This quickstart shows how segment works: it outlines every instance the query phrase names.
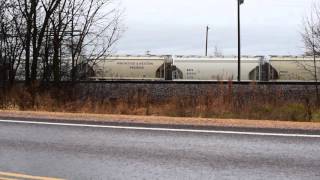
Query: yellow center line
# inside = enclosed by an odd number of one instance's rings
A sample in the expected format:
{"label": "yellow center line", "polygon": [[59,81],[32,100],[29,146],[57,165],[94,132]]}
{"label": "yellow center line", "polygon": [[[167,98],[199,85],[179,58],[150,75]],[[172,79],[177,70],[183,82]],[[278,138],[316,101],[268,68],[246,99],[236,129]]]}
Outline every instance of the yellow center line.
{"label": "yellow center line", "polygon": [[[50,177],[33,176],[31,175],[22,174],[7,172],[1,172],[0,170],[0,180],[16,180],[14,179],[10,179],[13,178],[19,178],[17,179],[21,178],[35,180],[64,180],[62,179]],[[2,176],[6,176],[7,179],[2,179],[1,175]]]}

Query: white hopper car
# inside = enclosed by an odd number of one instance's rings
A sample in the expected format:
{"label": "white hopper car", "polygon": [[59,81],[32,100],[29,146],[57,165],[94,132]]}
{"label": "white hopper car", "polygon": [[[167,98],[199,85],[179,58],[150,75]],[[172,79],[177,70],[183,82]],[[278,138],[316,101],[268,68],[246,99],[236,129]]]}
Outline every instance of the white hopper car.
{"label": "white hopper car", "polygon": [[[237,80],[237,57],[214,57],[192,56],[152,56],[154,55],[136,56],[127,55],[125,56],[110,56],[100,59],[93,68],[94,73],[95,74],[88,79],[95,80],[115,80],[119,79],[128,80],[218,80]],[[255,57],[242,57],[241,66],[241,80],[254,80],[256,81],[261,80],[261,69],[263,61],[263,57]]]}
{"label": "white hopper car", "polygon": [[[192,56],[173,56],[173,65],[175,70],[173,72],[173,79],[182,80],[237,80],[238,58],[236,57],[214,57]],[[264,58],[259,56],[251,57],[247,56],[241,58],[241,80],[247,81],[254,80],[261,80],[261,70]]]}
{"label": "white hopper car", "polygon": [[[317,56],[315,63],[317,64],[314,64],[314,57],[310,56],[271,56],[270,60],[269,61],[269,80],[278,81],[315,81],[315,73],[317,70],[317,77],[319,80],[320,76],[320,58],[318,57]],[[314,68],[317,67],[316,69]]]}
{"label": "white hopper car", "polygon": [[127,55],[123,56],[110,56],[102,58],[93,66],[94,75],[88,79],[95,80],[108,80],[112,79],[117,80],[117,79],[130,80],[161,80],[166,78],[165,75],[166,70],[164,65],[170,62],[170,56],[138,56]]}

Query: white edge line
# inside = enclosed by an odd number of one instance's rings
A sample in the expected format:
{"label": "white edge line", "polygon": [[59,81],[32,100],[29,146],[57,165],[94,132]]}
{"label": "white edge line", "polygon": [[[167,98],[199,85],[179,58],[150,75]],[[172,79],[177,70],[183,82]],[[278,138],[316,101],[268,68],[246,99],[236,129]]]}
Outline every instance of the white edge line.
{"label": "white edge line", "polygon": [[122,126],[115,126],[101,125],[97,125],[69,123],[55,123],[45,122],[27,121],[7,120],[1,120],[0,118],[0,123],[8,123],[29,124],[44,125],[63,126],[80,127],[101,128],[117,129],[134,130],[138,130],[157,131],[178,132],[202,133],[223,134],[245,135],[266,136],[290,137],[297,137],[316,138],[320,138],[320,135],[298,134],[294,134],[274,133],[267,133],[251,132],[231,131],[206,130],[186,129],[161,128],[138,127]]}

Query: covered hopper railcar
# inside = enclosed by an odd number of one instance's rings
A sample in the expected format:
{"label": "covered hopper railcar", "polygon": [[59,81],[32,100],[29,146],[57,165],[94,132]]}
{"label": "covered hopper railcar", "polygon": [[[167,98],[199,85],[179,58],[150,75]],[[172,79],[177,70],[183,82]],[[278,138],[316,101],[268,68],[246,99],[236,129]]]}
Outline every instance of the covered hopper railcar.
{"label": "covered hopper railcar", "polygon": [[320,59],[318,56],[315,60],[314,57],[308,56],[271,56],[270,60],[269,61],[269,80],[272,81],[314,81],[318,78],[320,77]]}
{"label": "covered hopper railcar", "polygon": [[[135,56],[127,55],[125,56],[110,56],[100,59],[97,64],[93,68],[95,74],[88,79],[93,80],[177,80],[175,81],[184,80],[211,80],[216,81],[237,80],[237,57],[214,57],[192,56],[168,56],[170,55],[160,56],[149,55],[141,56]],[[263,80],[261,75],[262,73],[263,57],[257,56],[255,57],[243,57],[241,61],[242,65],[241,79],[247,81],[256,81]]]}
{"label": "covered hopper railcar", "polygon": [[168,69],[171,63],[170,56],[154,56],[150,55],[142,56],[135,56],[128,55],[124,56],[110,56],[102,58],[95,64],[93,68],[95,74],[88,79],[93,80],[164,80],[170,78],[170,75],[168,75]]}
{"label": "covered hopper railcar", "polygon": [[[237,57],[214,57],[192,56],[173,56],[173,66],[175,70],[173,72],[173,79],[180,80],[208,80],[223,81],[228,80],[232,81],[237,79],[237,69],[238,65]],[[264,58],[260,56],[251,57],[247,56],[248,57],[242,57],[241,64],[241,80],[248,81],[258,81],[262,80],[262,68]]]}

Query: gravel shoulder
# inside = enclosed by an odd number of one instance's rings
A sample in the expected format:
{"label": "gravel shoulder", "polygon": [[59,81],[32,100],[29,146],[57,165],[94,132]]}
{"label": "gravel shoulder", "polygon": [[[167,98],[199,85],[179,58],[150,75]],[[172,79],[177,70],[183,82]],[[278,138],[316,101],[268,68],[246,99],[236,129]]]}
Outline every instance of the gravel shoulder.
{"label": "gravel shoulder", "polygon": [[170,117],[156,116],[145,116],[123,115],[96,114],[69,113],[53,112],[46,112],[24,111],[0,110],[0,118],[12,118],[43,119],[57,121],[70,121],[72,124],[72,121],[95,122],[100,122],[125,123],[144,124],[157,125],[181,125],[200,126],[223,127],[255,128],[287,129],[315,130],[320,130],[320,123],[312,122],[299,122],[281,121],[259,120],[232,119],[221,119],[199,118]]}

